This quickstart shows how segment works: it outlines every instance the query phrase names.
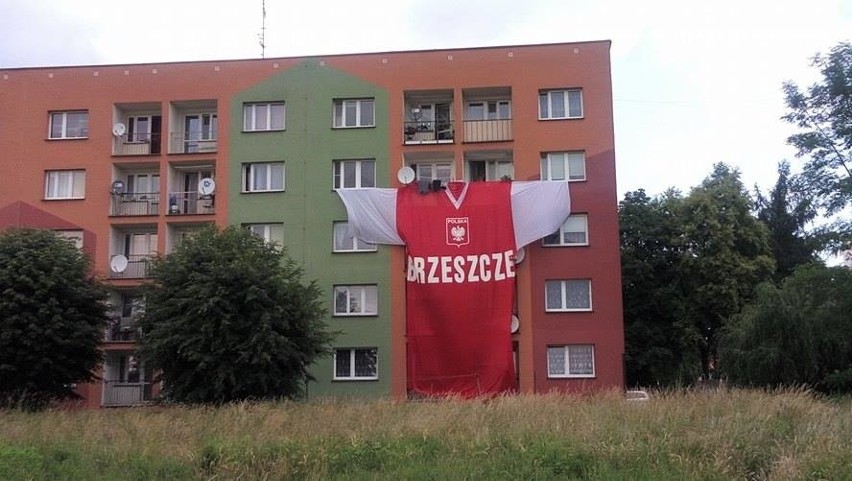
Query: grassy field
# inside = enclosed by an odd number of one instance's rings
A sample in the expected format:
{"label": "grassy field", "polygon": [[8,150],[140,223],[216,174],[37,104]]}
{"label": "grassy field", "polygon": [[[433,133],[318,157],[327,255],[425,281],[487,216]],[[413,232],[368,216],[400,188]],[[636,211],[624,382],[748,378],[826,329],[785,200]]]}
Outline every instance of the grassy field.
{"label": "grassy field", "polygon": [[598,479],[701,480],[796,479],[852,480],[852,401],[822,399],[803,391],[767,392],[735,390],[714,392],[656,393],[650,402],[626,402],[620,393],[573,396],[552,395],[507,397],[484,401],[458,401],[395,403],[389,401],[237,404],[219,408],[158,407],[99,411],[0,412],[0,480],[212,480],[297,479],[318,480],[419,479],[447,481],[461,479]]}

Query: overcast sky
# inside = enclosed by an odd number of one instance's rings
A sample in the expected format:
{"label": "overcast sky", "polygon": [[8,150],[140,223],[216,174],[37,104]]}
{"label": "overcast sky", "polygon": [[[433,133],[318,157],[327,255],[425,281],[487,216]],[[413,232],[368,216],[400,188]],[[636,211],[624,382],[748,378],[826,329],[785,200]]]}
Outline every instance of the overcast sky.
{"label": "overcast sky", "polygon": [[[276,57],[601,40],[611,39],[619,199],[627,191],[643,188],[653,196],[672,186],[686,191],[710,174],[713,162],[723,161],[739,168],[747,188],[759,184],[765,191],[775,182],[777,162],[788,158],[797,167],[793,151],[784,140],[794,130],[779,119],[784,112],[781,84],[788,79],[805,86],[819,78],[809,64],[813,55],[852,38],[852,0],[773,1],[719,0],[711,2],[654,0],[636,1],[596,0],[413,0],[359,1],[310,0],[306,2],[266,0],[265,56]],[[261,56],[262,0],[148,0],[139,3],[96,0],[0,0],[0,68],[256,58]]]}

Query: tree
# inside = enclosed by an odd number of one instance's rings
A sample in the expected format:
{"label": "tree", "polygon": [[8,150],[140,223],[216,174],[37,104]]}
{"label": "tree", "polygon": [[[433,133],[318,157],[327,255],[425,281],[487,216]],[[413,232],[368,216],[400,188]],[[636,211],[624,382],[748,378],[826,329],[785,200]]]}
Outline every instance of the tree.
{"label": "tree", "polygon": [[0,407],[18,406],[29,409],[40,409],[53,401],[76,397],[71,384],[95,379],[93,372],[102,357],[99,348],[107,321],[107,290],[92,274],[89,261],[73,243],[50,231],[30,229],[11,229],[0,235]]}
{"label": "tree", "polygon": [[626,372],[628,385],[659,385],[666,386],[688,384],[698,377],[700,371],[697,353],[699,333],[685,318],[685,295],[680,278],[682,219],[676,213],[683,199],[678,192],[672,191],[651,200],[642,189],[634,192],[628,192],[619,205],[619,210],[626,347]]}
{"label": "tree", "polygon": [[802,196],[791,187],[789,162],[781,162],[778,166],[778,178],[768,197],[764,197],[759,190],[756,191],[757,217],[768,227],[770,235],[770,244],[776,265],[774,280],[778,282],[790,275],[797,266],[820,261],[816,254],[821,249],[818,237],[807,233],[804,225],[813,220],[816,214],[806,196]]}
{"label": "tree", "polygon": [[207,228],[184,240],[171,255],[153,261],[151,274],[153,282],[146,290],[146,308],[138,323],[144,334],[138,353],[147,365],[160,372],[164,397],[178,402],[199,403],[222,403],[235,400],[293,397],[302,394],[305,381],[310,378],[307,368],[317,357],[328,353],[331,335],[325,331],[322,319],[325,312],[320,303],[320,290],[314,282],[302,284],[303,271],[286,253],[246,230],[232,226],[220,231],[213,227]]}
{"label": "tree", "polygon": [[801,176],[803,182],[820,207],[824,208],[829,215],[839,212],[852,201],[852,44],[845,42],[834,46],[828,55],[816,54],[811,65],[819,69],[822,79],[803,91],[795,83],[787,82],[783,86],[788,112],[782,118],[803,130],[788,138],[788,143],[797,148],[799,156],[807,157]]}
{"label": "tree", "polygon": [[767,228],[752,215],[752,203],[740,180],[739,171],[719,162],[711,174],[684,199],[680,211],[683,221],[684,250],[680,266],[681,281],[686,293],[686,316],[701,333],[699,347],[704,375],[711,374],[717,358],[717,334],[730,316],[737,314],[754,293],[755,287],[770,276],[774,269]]}
{"label": "tree", "polygon": [[734,316],[724,330],[719,350],[722,368],[732,382],[749,386],[807,385],[821,390],[852,392],[852,322],[849,317],[852,306],[852,271],[844,268],[811,265],[799,268],[778,287],[770,283],[761,285],[754,300],[745,307],[741,314]]}

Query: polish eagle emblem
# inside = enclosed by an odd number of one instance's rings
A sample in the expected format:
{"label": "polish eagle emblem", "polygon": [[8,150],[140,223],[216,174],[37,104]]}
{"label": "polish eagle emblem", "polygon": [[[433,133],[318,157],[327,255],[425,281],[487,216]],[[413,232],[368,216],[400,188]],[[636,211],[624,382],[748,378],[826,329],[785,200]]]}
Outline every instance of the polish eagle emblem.
{"label": "polish eagle emblem", "polygon": [[469,244],[469,217],[462,217],[460,218],[446,218],[446,241],[448,245],[460,246]]}
{"label": "polish eagle emblem", "polygon": [[459,242],[463,240],[465,236],[466,232],[465,228],[461,226],[456,226],[451,228],[451,234],[454,241]]}

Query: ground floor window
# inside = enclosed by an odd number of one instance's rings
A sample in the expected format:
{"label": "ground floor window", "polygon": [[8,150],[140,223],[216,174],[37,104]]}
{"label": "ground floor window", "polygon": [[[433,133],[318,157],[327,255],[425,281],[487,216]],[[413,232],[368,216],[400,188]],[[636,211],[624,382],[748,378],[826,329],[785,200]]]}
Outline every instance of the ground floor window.
{"label": "ground floor window", "polygon": [[377,348],[372,347],[368,348],[355,348],[335,349],[334,354],[334,380],[374,380],[378,379],[377,362]]}

